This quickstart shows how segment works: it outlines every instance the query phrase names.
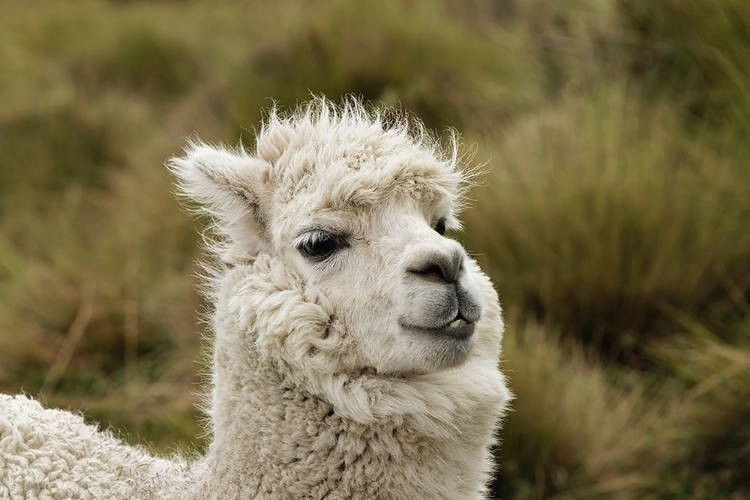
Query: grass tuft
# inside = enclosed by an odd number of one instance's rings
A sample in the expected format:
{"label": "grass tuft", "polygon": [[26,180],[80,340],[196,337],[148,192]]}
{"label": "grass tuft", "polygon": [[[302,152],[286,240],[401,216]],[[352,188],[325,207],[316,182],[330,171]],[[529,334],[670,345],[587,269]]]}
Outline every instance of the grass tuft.
{"label": "grass tuft", "polygon": [[500,473],[493,486],[495,498],[634,498],[646,492],[657,479],[655,472],[666,451],[652,447],[654,432],[661,420],[658,408],[644,399],[650,384],[644,381],[615,383],[618,377],[609,376],[600,362],[590,359],[579,347],[569,342],[561,343],[555,331],[538,324],[516,320],[511,321],[504,342],[504,364],[516,396],[512,409],[500,433],[502,445],[499,451]]}
{"label": "grass tuft", "polygon": [[517,122],[493,153],[495,166],[488,179],[489,187],[477,191],[476,209],[468,214],[468,242],[496,274],[501,294],[528,314],[563,324],[564,331],[607,353],[638,365],[642,360],[642,348],[649,339],[669,334],[673,325],[672,311],[695,311],[700,315],[732,304],[734,295],[750,293],[750,206],[747,202],[750,191],[743,165],[684,135],[678,117],[668,106],[651,106],[639,103],[638,96],[616,87],[603,90],[587,98],[569,98],[554,107]]}

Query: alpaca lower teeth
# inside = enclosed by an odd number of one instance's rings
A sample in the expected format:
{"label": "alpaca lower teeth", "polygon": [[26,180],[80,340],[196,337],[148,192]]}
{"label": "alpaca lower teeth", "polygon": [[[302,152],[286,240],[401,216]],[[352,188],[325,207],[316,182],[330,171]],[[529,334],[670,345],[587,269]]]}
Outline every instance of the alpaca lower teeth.
{"label": "alpaca lower teeth", "polygon": [[461,326],[465,323],[465,321],[461,319],[458,319],[454,321],[448,325],[452,328],[457,328]]}

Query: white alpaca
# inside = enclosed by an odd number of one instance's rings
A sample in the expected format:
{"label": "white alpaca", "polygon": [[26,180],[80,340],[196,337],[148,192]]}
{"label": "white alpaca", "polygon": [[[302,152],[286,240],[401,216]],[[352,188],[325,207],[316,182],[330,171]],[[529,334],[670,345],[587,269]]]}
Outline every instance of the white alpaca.
{"label": "white alpaca", "polygon": [[72,413],[46,409],[22,396],[0,396],[0,498],[319,499],[485,499],[495,427],[509,398],[498,364],[502,327],[501,312],[493,285],[458,243],[442,235],[446,227],[458,227],[456,216],[463,184],[454,143],[447,153],[419,125],[368,110],[352,99],[339,108],[319,98],[288,116],[273,112],[261,130],[253,153],[192,143],[184,157],[169,162],[183,194],[200,203],[213,217],[219,237],[208,289],[214,304],[212,390],[207,406],[212,441],[205,456],[194,460],[154,458],[97,430]]}

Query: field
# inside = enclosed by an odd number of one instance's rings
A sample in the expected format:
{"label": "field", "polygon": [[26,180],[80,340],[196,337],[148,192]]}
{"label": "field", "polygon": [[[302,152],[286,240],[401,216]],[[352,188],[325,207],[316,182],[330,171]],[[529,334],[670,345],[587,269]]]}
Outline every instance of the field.
{"label": "field", "polygon": [[251,144],[257,124],[273,101],[289,107],[319,92],[335,100],[348,93],[413,112],[439,135],[455,126],[475,164],[486,164],[458,237],[492,275],[504,304],[508,322],[502,364],[517,397],[500,433],[496,499],[750,499],[750,99],[750,2],[743,0],[468,0],[414,0],[371,2],[279,0],[274,2],[143,1],[17,2],[0,0],[0,392],[27,392],[52,406],[75,409],[162,454],[203,448],[198,410],[203,326],[197,320],[205,306],[196,291],[202,221],[193,221],[176,203],[164,163],[193,133],[208,141]]}

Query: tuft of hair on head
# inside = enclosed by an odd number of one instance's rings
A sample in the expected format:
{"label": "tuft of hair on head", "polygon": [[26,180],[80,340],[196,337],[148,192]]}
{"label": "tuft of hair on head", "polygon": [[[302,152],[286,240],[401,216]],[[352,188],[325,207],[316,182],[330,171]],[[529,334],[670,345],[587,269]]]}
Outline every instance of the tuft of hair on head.
{"label": "tuft of hair on head", "polygon": [[420,119],[413,114],[403,109],[376,105],[355,95],[345,95],[339,105],[321,95],[313,95],[312,99],[292,109],[282,108],[275,103],[269,110],[257,136],[256,145],[256,153],[258,157],[272,162],[280,157],[284,149],[294,137],[300,138],[315,131],[326,130],[333,135],[348,129],[382,133],[408,141],[423,150],[431,153],[440,160],[455,164],[458,159],[458,133],[451,128],[447,145],[443,145],[435,134],[428,129]]}
{"label": "tuft of hair on head", "polygon": [[189,140],[183,155],[168,160],[168,168],[176,179],[178,195],[197,204],[198,208],[188,205],[189,211],[210,216],[212,223],[209,229],[215,237],[207,237],[208,249],[222,261],[229,264],[254,258],[268,247],[266,228],[267,219],[264,204],[272,188],[275,166],[284,154],[307,146],[313,140],[346,137],[377,137],[382,143],[394,148],[408,144],[444,163],[451,174],[457,176],[454,212],[460,212],[463,199],[480,171],[465,169],[473,154],[459,145],[459,135],[455,129],[449,129],[447,138],[442,141],[414,115],[401,109],[374,106],[353,95],[344,97],[339,105],[322,96],[318,95],[293,109],[284,109],[275,104],[270,108],[258,130],[254,148],[248,151],[241,145],[234,148],[205,143],[195,138]]}

